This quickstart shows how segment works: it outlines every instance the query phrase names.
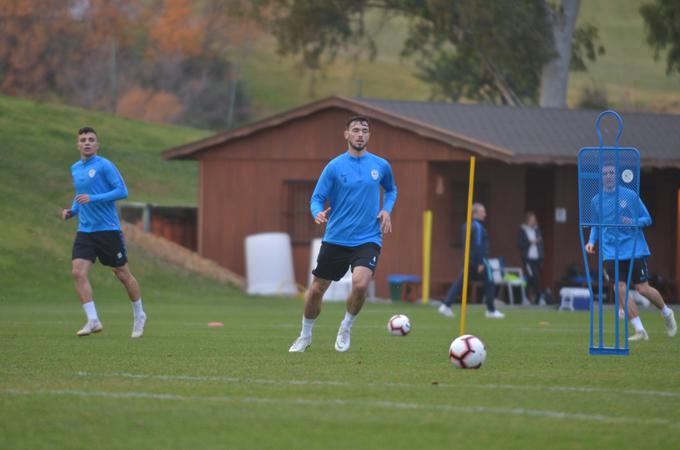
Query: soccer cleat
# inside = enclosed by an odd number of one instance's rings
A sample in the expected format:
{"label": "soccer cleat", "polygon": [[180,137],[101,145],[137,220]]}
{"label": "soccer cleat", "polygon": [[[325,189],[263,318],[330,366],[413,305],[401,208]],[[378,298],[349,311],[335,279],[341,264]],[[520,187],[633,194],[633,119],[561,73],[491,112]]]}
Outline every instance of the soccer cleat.
{"label": "soccer cleat", "polygon": [[90,335],[91,334],[100,332],[103,330],[103,326],[99,320],[89,320],[82,329],[78,330],[76,334],[81,337]]}
{"label": "soccer cleat", "polygon": [[337,337],[335,343],[335,350],[339,352],[345,352],[349,350],[350,346],[350,329],[341,327],[338,332]]}
{"label": "soccer cleat", "polygon": [[299,336],[294,342],[289,349],[289,352],[303,352],[311,346],[312,340],[311,336],[307,337]]}
{"label": "soccer cleat", "polygon": [[649,337],[646,331],[647,330],[642,329],[644,330],[636,331],[634,335],[631,336],[627,339],[630,341],[639,341],[643,340],[645,341],[649,340]]}
{"label": "soccer cleat", "polygon": [[673,311],[672,310],[670,314],[669,315],[664,317],[666,329],[667,329],[668,336],[672,337],[676,335],[677,331],[677,327]]}
{"label": "soccer cleat", "polygon": [[455,315],[451,307],[447,306],[447,305],[443,303],[439,306],[438,311],[439,313],[446,317],[452,318],[456,316]]}
{"label": "soccer cleat", "polygon": [[496,310],[492,312],[488,311],[486,311],[485,316],[486,318],[495,319],[501,319],[505,318],[505,314],[497,310]]}
{"label": "soccer cleat", "polygon": [[133,330],[131,334],[132,339],[133,338],[138,338],[142,336],[144,331],[145,323],[147,319],[146,314],[144,314],[138,317],[135,317],[133,325]]}

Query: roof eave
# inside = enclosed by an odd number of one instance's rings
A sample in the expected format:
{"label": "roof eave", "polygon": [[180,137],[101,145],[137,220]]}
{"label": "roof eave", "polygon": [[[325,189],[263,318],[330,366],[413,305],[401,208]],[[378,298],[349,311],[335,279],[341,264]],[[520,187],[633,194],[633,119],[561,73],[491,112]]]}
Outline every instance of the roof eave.
{"label": "roof eave", "polygon": [[162,157],[167,160],[174,159],[196,159],[198,154],[209,150],[232,140],[246,137],[259,131],[271,128],[293,120],[308,116],[318,111],[334,107],[348,109],[357,114],[362,114],[370,116],[397,128],[406,129],[420,136],[440,141],[450,145],[468,148],[479,156],[508,162],[513,156],[513,151],[480,141],[413,119],[400,116],[384,109],[363,103],[359,100],[338,96],[332,96],[273,116],[258,122],[197,141],[167,150],[162,153]]}
{"label": "roof eave", "polygon": [[195,159],[197,154],[211,149],[231,140],[246,137],[258,131],[276,126],[291,120],[307,116],[319,110],[334,106],[336,97],[330,97],[284,112],[280,113],[257,122],[232,130],[220,133],[210,137],[166,150],[162,154],[163,159]]}

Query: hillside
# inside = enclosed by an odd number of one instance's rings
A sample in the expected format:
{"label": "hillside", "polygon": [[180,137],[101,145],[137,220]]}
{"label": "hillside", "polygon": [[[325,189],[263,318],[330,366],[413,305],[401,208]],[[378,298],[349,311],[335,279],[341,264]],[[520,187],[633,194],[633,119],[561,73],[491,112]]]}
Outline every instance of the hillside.
{"label": "hillside", "polygon": [[645,42],[644,22],[638,11],[640,6],[648,0],[588,0],[581,3],[580,19],[585,20],[598,27],[606,52],[595,64],[591,64],[587,74],[573,74],[570,81],[569,100],[573,104],[581,95],[584,86],[596,87],[604,89],[613,106],[622,110],[631,110],[665,112],[680,114],[680,74],[667,76],[665,72],[666,64],[664,54],[658,61],[654,61],[652,49]]}
{"label": "hillside", "polygon": [[[0,274],[2,284],[0,303],[9,296],[42,296],[47,292],[62,298],[74,297],[70,271],[70,250],[76,226],[76,221],[63,222],[59,215],[62,208],[70,204],[73,195],[69,167],[79,158],[75,145],[75,134],[78,128],[87,124],[98,130],[102,144],[100,154],[114,161],[122,172],[130,192],[129,200],[167,204],[196,204],[197,166],[194,162],[166,162],[159,157],[162,150],[203,137],[206,132],[166,125],[151,125],[68,107],[36,103],[0,95],[0,227],[2,234],[0,241]],[[132,248],[131,265],[149,287],[154,279],[156,285],[171,286],[190,276],[175,268],[147,257],[140,251]],[[100,266],[93,271],[94,281],[99,287],[118,283]],[[117,285],[110,295],[123,296]]]}
{"label": "hillside", "polygon": [[[403,61],[398,57],[406,34],[406,21],[395,20],[382,24],[378,17],[372,17],[369,22],[378,43],[378,58],[373,62],[368,62],[365,57],[356,59],[349,55],[342,56],[320,76],[313,81],[309,73],[301,72],[296,59],[276,54],[276,42],[271,36],[263,35],[246,49],[232,57],[241,64],[242,76],[253,102],[255,118],[260,118],[331,94],[412,100],[427,100],[430,95],[430,87],[415,76],[415,69],[412,60]],[[654,61],[653,53],[644,40],[644,25],[638,10],[644,0],[589,0],[582,2],[579,20],[593,24],[598,27],[601,40],[607,51],[595,64],[590,64],[588,73],[572,74],[568,94],[568,104],[574,108],[582,97],[585,88],[604,90],[613,107],[623,110],[638,110],[680,113],[680,76],[665,76],[665,60]]]}

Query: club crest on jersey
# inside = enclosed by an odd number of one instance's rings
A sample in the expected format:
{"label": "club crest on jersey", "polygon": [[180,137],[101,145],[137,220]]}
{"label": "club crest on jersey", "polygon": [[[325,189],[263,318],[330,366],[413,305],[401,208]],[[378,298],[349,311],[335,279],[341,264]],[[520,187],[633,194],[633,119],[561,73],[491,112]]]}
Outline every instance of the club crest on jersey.
{"label": "club crest on jersey", "polygon": [[378,170],[374,169],[371,172],[371,176],[374,180],[378,180],[379,176],[379,174]]}
{"label": "club crest on jersey", "polygon": [[620,208],[626,208],[627,205],[627,201],[625,199],[621,199],[619,205],[620,203]]}
{"label": "club crest on jersey", "polygon": [[626,183],[631,183],[629,182],[633,181],[634,176],[632,170],[628,169],[627,169],[623,171],[621,175],[622,180]]}
{"label": "club crest on jersey", "polygon": [[96,172],[97,171],[93,168],[89,170],[88,174],[90,178],[93,178],[95,176]]}

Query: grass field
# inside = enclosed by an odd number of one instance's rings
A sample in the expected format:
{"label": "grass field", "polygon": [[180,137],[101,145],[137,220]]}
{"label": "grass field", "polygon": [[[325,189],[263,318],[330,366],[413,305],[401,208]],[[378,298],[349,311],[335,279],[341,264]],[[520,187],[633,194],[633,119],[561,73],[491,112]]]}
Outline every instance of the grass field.
{"label": "grass field", "polygon": [[591,0],[582,2],[579,19],[584,20],[598,27],[602,43],[606,49],[606,54],[598,58],[597,62],[589,65],[589,73],[572,73],[569,92],[570,105],[576,104],[582,96],[582,92],[585,87],[596,87],[605,90],[612,105],[623,110],[636,110],[680,113],[680,74],[666,75],[666,53],[661,54],[657,62],[653,57],[653,51],[646,43],[643,20],[639,13],[639,8],[646,0]]}
{"label": "grass field", "polygon": [[[457,333],[457,322],[439,316],[432,308],[414,305],[368,304],[356,323],[351,351],[338,355],[332,348],[343,305],[328,304],[318,322],[311,351],[291,355],[286,351],[299,330],[302,304],[299,299],[249,298],[231,288],[191,274],[130,248],[131,267],[140,281],[149,322],[143,339],[130,340],[132,313],[121,287],[108,270],[96,265],[91,277],[104,332],[84,339],[74,335],[85,321],[70,278],[70,248],[76,224],[59,221],[58,212],[73,198],[68,168],[77,158],[73,132],[85,123],[98,129],[105,149],[101,152],[119,165],[134,200],[172,204],[195,202],[197,169],[194,163],[163,162],[159,155],[163,149],[199,138],[205,133],[182,128],[142,124],[74,109],[0,96],[0,407],[0,449],[170,449],[251,448],[255,449],[426,448],[566,448],[672,448],[680,439],[680,337],[666,338],[658,313],[643,313],[652,340],[634,345],[630,357],[587,357],[587,314],[534,309],[506,309],[508,319],[488,322],[479,308],[471,309],[467,330],[480,336],[487,344],[489,359],[480,371],[461,371],[447,361],[448,344]],[[393,338],[386,333],[386,320],[396,312],[408,314],[415,329],[407,338]],[[223,328],[208,328],[210,321],[223,321]]]}
{"label": "grass field", "polygon": [[[79,339],[74,334],[85,318],[70,292],[49,292],[5,300],[0,317],[0,449],[239,448],[256,449],[437,448],[575,449],[582,448],[672,448],[680,439],[680,341],[666,337],[660,316],[654,311],[644,315],[652,340],[633,345],[630,357],[592,357],[587,355],[587,314],[506,307],[507,320],[487,321],[478,306],[471,309],[467,329],[484,339],[488,350],[487,364],[478,371],[455,369],[447,360],[448,343],[457,333],[458,321],[442,317],[429,307],[405,304],[368,304],[355,324],[351,351],[340,355],[332,347],[344,305],[327,304],[317,323],[312,347],[304,354],[289,354],[286,350],[298,332],[302,301],[294,299],[249,298],[217,286],[194,281],[177,273],[175,282],[167,280],[163,286],[142,278],[149,322],[143,339],[130,340],[131,310],[120,287],[112,283],[99,287],[98,306],[105,329],[101,334]],[[414,329],[408,337],[390,337],[385,328],[388,317],[397,312],[409,315]],[[208,328],[210,321],[223,321],[223,328]]]}
{"label": "grass field", "polygon": [[70,250],[76,222],[63,223],[60,218],[60,209],[69,206],[74,195],[69,167],[80,157],[75,145],[77,129],[88,124],[98,131],[102,144],[101,155],[114,161],[125,178],[130,194],[129,201],[149,202],[170,205],[196,204],[198,166],[193,162],[163,161],[159,154],[165,149],[204,137],[207,132],[172,126],[147,124],[64,106],[37,103],[0,95],[0,227],[2,234],[0,241],[0,302],[9,296],[55,282],[59,284],[63,269],[53,264],[70,264]]}

